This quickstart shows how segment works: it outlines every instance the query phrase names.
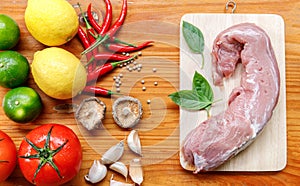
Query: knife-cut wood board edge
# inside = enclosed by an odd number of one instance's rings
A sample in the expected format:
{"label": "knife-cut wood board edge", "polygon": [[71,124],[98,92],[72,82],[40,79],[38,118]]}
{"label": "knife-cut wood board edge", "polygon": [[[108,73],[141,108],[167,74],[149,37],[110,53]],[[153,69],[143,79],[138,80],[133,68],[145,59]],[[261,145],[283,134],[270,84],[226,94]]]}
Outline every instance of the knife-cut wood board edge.
{"label": "knife-cut wood board edge", "polygon": [[[215,170],[218,171],[279,171],[285,168],[287,159],[286,119],[286,113],[285,56],[285,28],[283,19],[279,15],[271,14],[186,14],[181,18],[180,35],[180,90],[187,89],[191,89],[193,75],[196,70],[206,77],[212,86],[215,96],[222,99],[222,103],[215,105],[211,111],[211,116],[225,109],[226,101],[233,87],[239,84],[241,67],[237,69],[234,75],[227,80],[224,80],[224,89],[212,85],[211,64],[211,56],[212,44],[218,33],[227,28],[238,23],[249,22],[254,23],[266,31],[270,38],[277,60],[280,72],[280,83],[281,83],[279,100],[272,117],[263,131],[250,146],[233,158]],[[205,66],[201,70],[201,57],[197,54],[193,54],[189,49],[182,34],[182,21],[186,21],[195,25],[202,31],[205,40],[204,59]],[[207,119],[205,111],[193,112],[180,108],[180,148],[187,134],[198,124]],[[193,171],[194,167],[186,163],[180,150],[180,162],[182,167],[187,170]]]}

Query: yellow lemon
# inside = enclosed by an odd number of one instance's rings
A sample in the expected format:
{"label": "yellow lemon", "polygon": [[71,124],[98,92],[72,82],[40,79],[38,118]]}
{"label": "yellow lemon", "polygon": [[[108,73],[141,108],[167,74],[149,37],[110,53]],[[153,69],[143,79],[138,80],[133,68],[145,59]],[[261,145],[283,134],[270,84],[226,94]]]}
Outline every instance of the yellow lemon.
{"label": "yellow lemon", "polygon": [[76,12],[70,3],[65,0],[28,0],[27,7],[25,13],[25,20],[26,26],[28,30],[34,38],[45,45],[50,46],[58,46],[64,44],[73,38],[76,34],[78,30],[79,23],[78,18]]}
{"label": "yellow lemon", "polygon": [[34,55],[34,58],[31,65],[31,69],[34,80],[40,89],[46,94],[51,97],[58,99],[68,99],[73,97],[79,93],[86,85],[87,75],[86,70],[80,61],[76,56],[69,52],[61,48],[55,47],[51,47],[45,49],[41,51],[37,51]]}

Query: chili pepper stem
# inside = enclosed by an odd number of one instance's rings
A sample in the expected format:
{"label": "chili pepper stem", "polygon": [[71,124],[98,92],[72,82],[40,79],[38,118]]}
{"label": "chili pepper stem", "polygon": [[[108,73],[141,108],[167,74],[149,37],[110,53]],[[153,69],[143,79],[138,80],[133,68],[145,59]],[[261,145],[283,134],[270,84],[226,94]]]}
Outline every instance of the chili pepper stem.
{"label": "chili pepper stem", "polygon": [[86,68],[95,60],[94,56],[92,56],[89,61],[85,64],[85,68]]}
{"label": "chili pepper stem", "polygon": [[90,47],[85,50],[80,54],[83,55],[84,55],[88,53],[89,52],[90,52],[98,46],[106,41],[110,38],[110,36],[106,34],[104,37],[97,37],[96,41],[91,45],[90,46]]}
{"label": "chili pepper stem", "polygon": [[117,38],[114,38],[113,40],[114,42],[122,44],[133,47],[136,47],[136,45],[123,41]]}
{"label": "chili pepper stem", "polygon": [[81,14],[85,22],[86,26],[87,29],[91,29],[92,28],[90,24],[88,22],[82,10],[79,2],[77,4]]}
{"label": "chili pepper stem", "polygon": [[[111,63],[112,66],[115,67],[120,64],[130,61],[137,58],[139,54],[137,54],[125,60],[112,62]],[[85,65],[86,69],[95,59],[94,55],[92,58],[91,56],[91,58]]]}
{"label": "chili pepper stem", "polygon": [[110,95],[122,95],[124,94],[120,93],[109,90],[108,93]]}
{"label": "chili pepper stem", "polygon": [[111,62],[111,64],[114,68],[115,67],[120,64],[130,61],[137,58],[138,56],[138,54],[135,55],[128,59],[120,61],[115,62]]}

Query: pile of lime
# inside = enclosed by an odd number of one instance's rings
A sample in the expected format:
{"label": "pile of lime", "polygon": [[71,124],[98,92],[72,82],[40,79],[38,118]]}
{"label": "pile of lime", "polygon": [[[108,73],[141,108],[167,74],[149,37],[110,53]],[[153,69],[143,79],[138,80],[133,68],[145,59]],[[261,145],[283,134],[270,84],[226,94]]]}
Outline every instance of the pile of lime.
{"label": "pile of lime", "polygon": [[32,121],[38,117],[42,110],[42,102],[40,97],[38,93],[33,89],[25,86],[28,79],[30,71],[30,66],[27,58],[20,53],[15,51],[9,50],[17,45],[20,37],[20,32],[18,24],[13,19],[6,15],[0,14],[0,49],[5,51],[0,51],[0,86],[11,89],[5,95],[2,102],[2,106],[5,113],[10,119],[16,122],[21,123],[26,123]]}
{"label": "pile of lime", "polygon": [[0,85],[7,88],[13,88],[5,94],[3,99],[2,106],[5,113],[10,119],[16,122],[21,123],[26,123],[32,121],[38,117],[42,110],[42,103],[39,95],[36,91],[31,88],[24,86],[28,78],[30,70],[29,64],[26,58],[21,54],[15,51],[4,51],[0,53]]}
{"label": "pile of lime", "polygon": [[35,90],[25,85],[31,70],[32,76],[39,89],[47,95],[56,99],[68,99],[73,97],[79,93],[86,85],[86,80],[87,76],[85,68],[77,57],[64,49],[56,47],[64,44],[71,40],[77,33],[79,25],[77,13],[69,2],[64,0],[28,0],[25,12],[25,23],[27,28],[30,33],[36,40],[45,45],[51,47],[35,52],[31,65],[23,55],[15,51],[10,50],[17,45],[20,37],[20,30],[16,22],[8,16],[4,15],[0,15],[0,24],[5,26],[0,28],[0,50],[9,50],[0,52],[0,86],[11,89],[6,94],[3,99],[2,105],[5,113],[9,118],[16,122],[21,123],[31,122],[39,116],[42,110],[42,103],[41,98]]}

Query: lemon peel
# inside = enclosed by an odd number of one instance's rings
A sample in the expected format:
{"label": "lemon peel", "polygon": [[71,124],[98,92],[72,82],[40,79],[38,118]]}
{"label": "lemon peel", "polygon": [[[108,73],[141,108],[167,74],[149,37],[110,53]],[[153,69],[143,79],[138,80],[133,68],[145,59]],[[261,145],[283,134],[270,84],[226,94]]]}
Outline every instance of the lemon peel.
{"label": "lemon peel", "polygon": [[67,99],[71,98],[75,96],[86,86],[87,74],[85,68],[77,57],[64,49],[56,47],[51,47],[45,49],[41,51],[37,51],[34,55],[33,61],[31,65],[31,69],[34,80],[38,86],[44,93],[53,98],[58,99]]}
{"label": "lemon peel", "polygon": [[78,17],[75,10],[70,3],[65,0],[29,0],[25,12],[25,23],[28,30],[35,39],[45,45],[50,46],[58,46],[66,43],[72,39],[76,34],[78,30],[79,24]]}

